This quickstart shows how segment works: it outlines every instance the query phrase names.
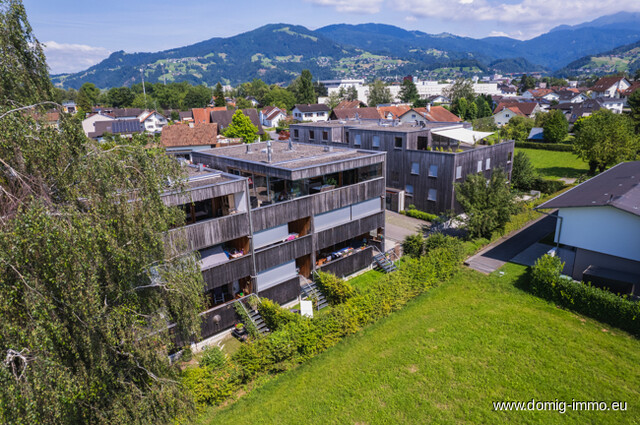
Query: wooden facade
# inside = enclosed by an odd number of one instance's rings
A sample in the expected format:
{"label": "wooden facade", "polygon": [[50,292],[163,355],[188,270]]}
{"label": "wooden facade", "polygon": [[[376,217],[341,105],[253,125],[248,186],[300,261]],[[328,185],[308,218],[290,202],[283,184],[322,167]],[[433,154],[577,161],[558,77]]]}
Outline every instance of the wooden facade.
{"label": "wooden facade", "polygon": [[316,246],[316,251],[362,235],[368,233],[373,230],[384,227],[385,215],[384,210],[383,212],[366,217],[335,227],[322,231],[317,233]]}
{"label": "wooden facade", "polygon": [[370,266],[372,262],[373,251],[373,247],[368,247],[363,250],[345,257],[332,261],[323,265],[319,269],[320,271],[333,274],[340,277],[347,276]]}
{"label": "wooden facade", "polygon": [[285,263],[310,254],[312,251],[312,234],[270,247],[255,251],[255,256],[256,272],[259,273],[276,265]]}
{"label": "wooden facade", "polygon": [[295,276],[295,277],[258,293],[259,297],[264,297],[272,300],[280,304],[284,304],[297,298],[300,293],[300,276]]}
{"label": "wooden facade", "polygon": [[215,218],[199,222],[179,228],[171,230],[168,235],[169,243],[180,243],[185,240],[188,247],[192,250],[199,250],[250,234],[249,219],[248,213],[237,213],[226,217]]}
{"label": "wooden facade", "polygon": [[250,253],[239,258],[230,260],[221,264],[215,265],[209,268],[202,270],[203,277],[205,284],[204,291],[206,292],[218,287],[223,286],[240,279],[253,275],[252,259]]}

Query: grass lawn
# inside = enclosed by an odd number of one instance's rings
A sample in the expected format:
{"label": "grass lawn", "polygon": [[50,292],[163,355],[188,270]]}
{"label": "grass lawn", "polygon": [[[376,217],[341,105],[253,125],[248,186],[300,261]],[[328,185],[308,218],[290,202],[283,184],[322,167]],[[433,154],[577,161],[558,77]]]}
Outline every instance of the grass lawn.
{"label": "grass lawn", "polygon": [[540,175],[547,177],[556,179],[563,178],[577,178],[588,171],[588,164],[583,161],[571,152],[550,151],[538,149],[534,149],[516,148],[516,152],[521,151],[525,152]]}
{"label": "grass lawn", "polygon": [[[301,366],[272,379],[225,408],[208,410],[200,419],[201,424],[261,423],[294,424],[321,424],[512,423],[553,424],[638,423],[640,416],[640,341],[620,331],[560,309],[517,288],[524,277],[525,267],[508,264],[502,270],[504,275],[495,274],[488,276],[466,269],[449,282],[415,299],[403,309],[369,327]],[[532,399],[544,401],[627,401],[627,412],[576,412],[568,409],[564,415],[554,411],[532,412],[493,412],[492,401],[528,401]]]}

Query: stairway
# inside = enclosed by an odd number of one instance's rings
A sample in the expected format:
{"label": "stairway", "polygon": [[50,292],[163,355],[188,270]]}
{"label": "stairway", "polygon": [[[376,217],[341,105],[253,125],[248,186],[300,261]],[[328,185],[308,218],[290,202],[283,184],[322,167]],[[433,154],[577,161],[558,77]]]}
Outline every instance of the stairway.
{"label": "stairway", "polygon": [[301,289],[301,298],[304,299],[306,298],[313,301],[315,299],[317,302],[316,306],[316,310],[319,310],[328,306],[329,304],[326,298],[318,288],[316,283],[305,278],[304,277],[305,283]]}
{"label": "stairway", "polygon": [[384,253],[379,253],[375,255],[374,256],[374,260],[379,267],[387,273],[389,273],[397,270],[397,269],[394,263],[390,261]]}
{"label": "stairway", "polygon": [[269,332],[270,331],[266,325],[263,318],[261,316],[257,310],[249,309],[249,314],[250,318],[257,330],[259,334],[265,334]]}

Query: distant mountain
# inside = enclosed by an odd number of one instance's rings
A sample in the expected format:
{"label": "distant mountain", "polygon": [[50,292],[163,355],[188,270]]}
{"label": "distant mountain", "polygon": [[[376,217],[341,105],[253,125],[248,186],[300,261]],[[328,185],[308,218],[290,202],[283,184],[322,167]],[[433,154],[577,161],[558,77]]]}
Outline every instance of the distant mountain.
{"label": "distant mountain", "polygon": [[640,67],[640,41],[634,43],[622,46],[609,51],[593,55],[589,55],[572,62],[562,69],[556,72],[557,75],[562,76],[585,75],[590,74],[603,75],[612,74],[620,72],[635,73]]}
{"label": "distant mountain", "polygon": [[[317,79],[396,77],[409,74],[444,78],[488,72],[494,70],[504,73],[517,73],[564,69],[576,60],[621,46],[637,42],[640,38],[640,14],[617,14],[602,17],[591,22],[573,26],[560,26],[547,33],[526,41],[517,40],[506,37],[491,37],[476,39],[448,34],[430,34],[382,24],[332,25],[313,31],[301,26],[286,24],[272,24],[228,38],[214,38],[192,45],[154,53],[134,53],[116,52],[100,63],[80,73],[52,76],[54,83],[61,86],[78,88],[85,82],[92,82],[101,88],[135,84],[141,81],[140,69],[145,68],[145,81],[187,81],[194,84],[205,83],[211,86],[219,81],[232,85],[258,78],[268,83],[288,83],[304,69],[309,69]],[[634,59],[623,58],[631,68],[635,67]]]}

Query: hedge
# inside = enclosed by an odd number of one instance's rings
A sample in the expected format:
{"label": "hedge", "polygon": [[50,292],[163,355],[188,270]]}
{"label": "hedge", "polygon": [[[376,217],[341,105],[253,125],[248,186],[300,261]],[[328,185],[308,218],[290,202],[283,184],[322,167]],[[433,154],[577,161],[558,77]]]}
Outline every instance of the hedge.
{"label": "hedge", "polygon": [[322,279],[326,282],[331,281],[330,288],[334,302],[341,300],[345,301],[319,313],[313,319],[296,315],[295,318],[275,304],[264,300],[259,307],[273,332],[263,337],[254,339],[242,345],[229,361],[225,369],[215,371],[205,367],[191,368],[185,372],[183,382],[192,392],[197,404],[218,404],[230,396],[233,388],[237,389],[244,383],[249,382],[261,374],[281,372],[307,360],[339,342],[342,337],[353,333],[401,308],[412,298],[452,276],[459,268],[464,257],[463,243],[451,237],[439,240],[443,246],[431,246],[428,256],[401,261],[396,272],[382,276],[379,280],[362,289],[356,290],[349,285],[336,283],[325,275]]}
{"label": "hedge", "polygon": [[438,215],[428,213],[417,209],[413,205],[409,205],[408,209],[401,211],[400,210],[400,214],[419,219],[431,222],[438,221]]}
{"label": "hedge", "polygon": [[563,264],[559,258],[546,255],[537,260],[532,270],[530,288],[533,293],[573,311],[609,324],[640,337],[640,303],[599,288],[561,276]]}
{"label": "hedge", "polygon": [[527,142],[515,142],[515,147],[518,148],[541,149],[542,150],[572,152],[574,147],[570,144],[556,143]]}

